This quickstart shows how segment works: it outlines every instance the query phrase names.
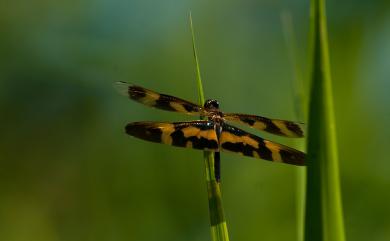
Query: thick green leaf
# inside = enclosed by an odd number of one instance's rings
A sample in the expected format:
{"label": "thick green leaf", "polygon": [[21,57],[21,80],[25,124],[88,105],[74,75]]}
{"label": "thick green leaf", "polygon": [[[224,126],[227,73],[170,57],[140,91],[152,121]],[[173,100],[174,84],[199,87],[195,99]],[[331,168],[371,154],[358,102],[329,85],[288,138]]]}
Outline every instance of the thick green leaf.
{"label": "thick green leaf", "polygon": [[307,166],[307,189],[306,204],[305,241],[345,241],[341,199],[338,162],[335,122],[333,106],[333,101],[329,60],[325,6],[325,0],[311,0],[311,50],[312,66],[309,116]]}

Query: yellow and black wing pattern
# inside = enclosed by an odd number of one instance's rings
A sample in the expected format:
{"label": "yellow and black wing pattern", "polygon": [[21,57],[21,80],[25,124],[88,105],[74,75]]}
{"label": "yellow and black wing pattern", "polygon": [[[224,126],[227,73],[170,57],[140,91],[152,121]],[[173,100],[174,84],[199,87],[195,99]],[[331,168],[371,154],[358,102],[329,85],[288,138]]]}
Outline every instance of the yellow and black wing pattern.
{"label": "yellow and black wing pattern", "polygon": [[176,146],[203,150],[218,151],[218,139],[214,127],[214,122],[200,120],[198,121],[169,123],[165,122],[137,122],[129,123],[126,127],[126,133],[132,136],[148,141]]}
{"label": "yellow and black wing pattern", "polygon": [[203,111],[202,107],[193,103],[170,95],[162,94],[156,92],[136,85],[129,84],[125,82],[117,82],[116,85],[117,89],[123,94],[127,96],[131,99],[138,102],[148,106],[164,110],[184,113],[192,115],[202,115]]}
{"label": "yellow and black wing pattern", "polygon": [[251,157],[259,158],[270,161],[279,162],[296,165],[300,166],[305,165],[305,153],[294,149],[259,137],[246,132],[236,127],[231,126],[223,123],[221,133],[219,139],[219,145],[221,150],[225,151],[234,152],[240,154]]}
{"label": "yellow and black wing pattern", "polygon": [[221,132],[218,137],[215,127],[215,123],[211,121],[199,120],[199,121],[167,123],[169,122],[137,122],[129,123],[126,127],[126,133],[132,136],[148,141],[180,147],[197,149],[201,150],[218,151],[225,151],[237,153],[246,156],[263,159],[270,161],[279,162],[301,166],[304,165],[305,153],[294,149],[259,137],[246,132],[238,128],[223,123]]}
{"label": "yellow and black wing pattern", "polygon": [[232,113],[224,113],[224,118],[225,120],[237,122],[241,124],[247,125],[251,127],[259,130],[268,132],[272,134],[288,137],[304,137],[303,128],[304,124],[295,122],[283,120],[275,119],[271,119],[264,117],[253,115],[242,114]]}

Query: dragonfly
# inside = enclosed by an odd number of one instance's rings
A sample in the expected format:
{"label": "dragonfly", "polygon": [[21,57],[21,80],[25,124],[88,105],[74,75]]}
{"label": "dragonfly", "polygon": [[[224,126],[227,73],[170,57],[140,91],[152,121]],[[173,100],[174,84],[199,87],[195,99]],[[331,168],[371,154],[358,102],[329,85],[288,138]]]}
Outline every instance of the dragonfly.
{"label": "dragonfly", "polygon": [[144,105],[167,111],[183,113],[189,115],[201,117],[205,119],[185,122],[160,122],[144,121],[128,123],[125,128],[126,133],[131,136],[151,142],[160,143],[174,146],[214,152],[215,163],[214,166],[216,180],[220,182],[220,151],[232,152],[250,157],[258,158],[269,161],[278,162],[300,166],[305,166],[305,153],[287,146],[256,136],[230,124],[227,122],[233,122],[276,135],[287,137],[298,138],[303,137],[303,123],[277,119],[272,119],[265,117],[254,115],[234,113],[225,113],[220,110],[218,101],[214,99],[206,100],[203,106],[198,105],[189,101],[169,95],[156,92],[137,85],[130,84],[126,82],[117,82],[116,86],[118,90],[129,98]]}

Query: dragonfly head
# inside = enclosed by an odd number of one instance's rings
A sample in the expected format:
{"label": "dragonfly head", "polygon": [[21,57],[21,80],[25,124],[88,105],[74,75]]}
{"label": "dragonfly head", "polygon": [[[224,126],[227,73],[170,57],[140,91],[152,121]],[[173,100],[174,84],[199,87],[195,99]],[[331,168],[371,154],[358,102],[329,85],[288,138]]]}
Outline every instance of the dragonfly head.
{"label": "dragonfly head", "polygon": [[217,100],[213,99],[209,99],[205,101],[204,107],[208,110],[219,110],[219,102]]}

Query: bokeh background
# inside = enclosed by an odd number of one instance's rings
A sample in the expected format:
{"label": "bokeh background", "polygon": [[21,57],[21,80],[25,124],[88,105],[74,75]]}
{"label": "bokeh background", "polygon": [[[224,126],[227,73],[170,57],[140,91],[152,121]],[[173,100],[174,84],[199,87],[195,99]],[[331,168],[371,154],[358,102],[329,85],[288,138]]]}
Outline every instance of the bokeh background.
{"label": "bokeh background", "polygon": [[[307,87],[308,65],[309,1],[261,0],[173,1],[125,0],[47,1],[2,0],[0,6],[0,239],[6,241],[171,240],[210,240],[207,197],[202,155],[199,151],[180,149],[141,141],[125,135],[123,128],[127,122],[144,120],[169,121],[190,120],[185,116],[146,108],[119,95],[111,85],[117,80],[127,81],[197,102],[197,95],[188,14],[192,10],[206,97],[219,99],[224,111],[250,113],[286,119],[297,120],[294,101],[294,78],[298,76]],[[390,143],[390,80],[390,5],[388,0],[329,0],[327,5],[331,61],[346,231],[348,240],[361,241],[372,240],[381,241],[390,240],[390,160],[388,150]],[[296,240],[296,178],[297,168],[229,154],[222,154],[223,198],[231,240]],[[299,148],[304,143],[257,133],[263,136]],[[280,19],[285,13],[292,21],[288,28]]]}

